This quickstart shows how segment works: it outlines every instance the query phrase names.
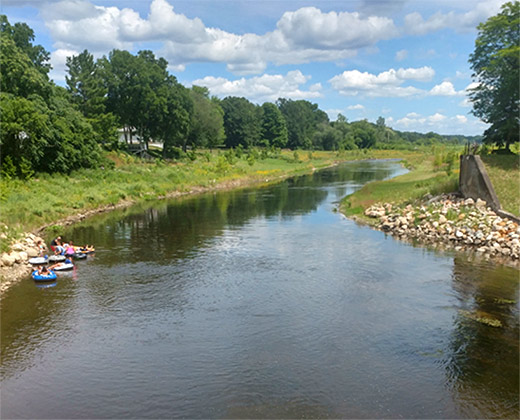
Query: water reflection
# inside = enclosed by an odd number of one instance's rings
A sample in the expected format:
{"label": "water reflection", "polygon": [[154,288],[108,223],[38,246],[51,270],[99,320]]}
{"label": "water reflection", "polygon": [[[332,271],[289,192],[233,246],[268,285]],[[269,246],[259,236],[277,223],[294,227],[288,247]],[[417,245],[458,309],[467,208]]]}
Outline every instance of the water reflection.
{"label": "water reflection", "polygon": [[[519,413],[519,374],[518,369],[519,347],[519,304],[518,300],[519,284],[518,271],[510,267],[496,266],[489,263],[472,261],[455,256],[452,281],[454,293],[458,301],[455,322],[450,343],[450,351],[446,360],[447,383],[464,417],[475,418],[481,417],[490,418],[502,417],[517,418]],[[489,404],[490,399],[494,404]]]}

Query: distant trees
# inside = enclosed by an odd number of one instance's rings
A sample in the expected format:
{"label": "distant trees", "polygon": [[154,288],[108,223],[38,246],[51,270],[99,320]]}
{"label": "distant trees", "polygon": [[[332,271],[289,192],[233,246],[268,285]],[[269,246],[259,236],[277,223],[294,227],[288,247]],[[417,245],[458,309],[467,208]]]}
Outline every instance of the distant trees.
{"label": "distant trees", "polygon": [[[163,158],[176,158],[189,149],[222,147],[249,149],[258,147],[321,150],[347,150],[377,147],[402,148],[438,142],[462,142],[464,137],[444,137],[434,133],[423,134],[396,131],[386,126],[384,118],[380,116],[374,125],[366,120],[350,122],[340,113],[335,121],[330,121],[327,115],[318,105],[305,100],[278,99],[275,103],[254,104],[244,97],[227,97],[221,100],[211,96],[208,88],[197,86],[187,88],[168,72],[168,62],[147,50],[132,54],[127,51],[114,49],[106,56],[97,59],[87,50],[67,59],[66,88],[59,87],[49,80],[49,53],[41,46],[33,45],[34,35],[33,30],[23,23],[10,24],[6,16],[0,14],[0,103],[2,114],[0,137],[2,175],[28,178],[36,171],[66,173],[79,168],[100,166],[104,161],[102,150],[125,146],[118,139],[117,130],[122,128],[126,134],[136,133],[145,146],[151,141],[163,144]],[[502,14],[480,27],[481,33],[475,53],[472,57],[474,69],[482,84],[472,92],[476,114],[488,119],[493,125],[486,133],[490,141],[506,145],[518,140],[518,66],[518,33],[511,29],[518,20],[518,3],[504,5]],[[259,152],[252,150],[248,155],[252,162]]]}
{"label": "distant trees", "polygon": [[520,132],[519,119],[520,103],[519,99],[520,61],[520,2],[516,1],[502,5],[502,11],[477,27],[479,34],[475,43],[475,49],[469,60],[477,86],[470,91],[470,99],[473,103],[473,114],[492,125],[484,132],[484,142],[508,148],[513,143],[519,141]]}
{"label": "distant trees", "polygon": [[287,146],[292,149],[302,148],[303,149],[311,149],[313,137],[316,130],[320,123],[329,123],[328,115],[323,111],[319,109],[317,104],[313,104],[305,100],[299,100],[295,101],[281,98],[276,102],[287,123],[288,135],[288,141]]}

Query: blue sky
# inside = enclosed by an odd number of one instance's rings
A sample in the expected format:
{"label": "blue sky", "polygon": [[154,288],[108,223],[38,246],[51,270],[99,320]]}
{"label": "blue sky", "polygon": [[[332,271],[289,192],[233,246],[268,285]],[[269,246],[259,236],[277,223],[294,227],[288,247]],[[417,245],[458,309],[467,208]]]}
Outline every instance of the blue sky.
{"label": "blue sky", "polygon": [[340,112],[350,121],[365,119],[374,122],[381,115],[389,126],[397,130],[472,135],[482,134],[487,126],[471,114],[471,105],[467,100],[466,90],[473,82],[468,62],[477,35],[476,26],[499,12],[503,0],[451,0],[447,1],[405,0],[310,1],[240,0],[197,0],[185,1],[163,0],[2,0],[0,7],[11,23],[26,22],[36,33],[36,42],[51,52],[52,78],[59,84],[64,84],[66,58],[87,49],[99,58],[116,47],[134,52],[147,48],[168,60],[171,72],[186,86],[196,85],[207,86],[217,97],[242,96],[255,103],[273,102],[278,98],[305,99],[318,104],[334,121]]}

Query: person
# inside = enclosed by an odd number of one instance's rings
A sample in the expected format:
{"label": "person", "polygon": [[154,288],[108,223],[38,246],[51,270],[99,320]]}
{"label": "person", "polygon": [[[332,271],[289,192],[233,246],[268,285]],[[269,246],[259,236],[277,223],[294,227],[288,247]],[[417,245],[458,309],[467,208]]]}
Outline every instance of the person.
{"label": "person", "polygon": [[45,266],[39,266],[38,269],[38,274],[41,275],[48,275],[49,273],[49,271],[47,267]]}
{"label": "person", "polygon": [[45,247],[41,240],[38,240],[37,243],[38,248],[39,252],[39,256],[42,257],[45,255]]}
{"label": "person", "polygon": [[55,268],[62,267],[64,265],[68,264],[72,264],[72,262],[68,257],[64,262],[60,262],[53,265],[49,267],[49,270],[54,270]]}
{"label": "person", "polygon": [[52,240],[50,245],[51,249],[52,250],[56,253],[57,250],[59,252],[55,255],[62,254],[63,254],[64,250],[65,250],[62,244],[62,240],[61,236],[59,236]]}
{"label": "person", "polygon": [[68,256],[72,256],[74,253],[75,255],[75,251],[72,240],[67,246],[65,250],[65,255]]}

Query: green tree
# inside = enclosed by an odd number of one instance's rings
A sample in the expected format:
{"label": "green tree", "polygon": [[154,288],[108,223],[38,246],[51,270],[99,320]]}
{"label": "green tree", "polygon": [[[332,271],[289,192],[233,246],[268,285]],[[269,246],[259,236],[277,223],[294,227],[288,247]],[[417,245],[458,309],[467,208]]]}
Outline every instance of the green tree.
{"label": "green tree", "polygon": [[314,149],[331,150],[337,150],[339,149],[343,139],[343,135],[341,130],[329,124],[320,124],[314,134],[313,143]]}
{"label": "green tree", "polygon": [[358,148],[369,148],[373,147],[376,143],[377,137],[377,131],[374,125],[370,123],[366,120],[360,120],[362,121],[357,121],[351,124],[352,130],[352,135],[356,144]]}
{"label": "green tree", "polygon": [[288,133],[285,119],[276,105],[272,103],[267,102],[262,105],[262,139],[267,143],[266,146],[273,146],[278,148],[282,148],[286,146],[288,139]]}
{"label": "green tree", "polygon": [[513,143],[519,141],[520,130],[519,123],[520,39],[520,2],[516,1],[502,5],[502,11],[497,15],[478,25],[479,34],[475,42],[475,49],[469,60],[477,86],[470,90],[470,99],[473,103],[473,114],[492,126],[484,132],[484,142],[508,148]]}
{"label": "green tree", "polygon": [[190,143],[199,147],[208,147],[212,149],[219,146],[223,143],[225,135],[223,117],[224,113],[217,99],[210,98],[209,91],[206,87],[194,86],[188,91],[193,102],[193,111],[191,115],[189,138]]}
{"label": "green tree", "polygon": [[54,85],[47,77],[46,55],[41,47],[32,45],[33,34],[31,29],[24,24],[10,25],[6,18],[2,16],[0,28],[2,39],[0,46],[0,59],[2,63],[0,70],[0,85],[2,89],[0,96],[0,107],[2,111],[2,117],[0,134],[1,164],[5,162],[9,168],[9,173],[25,178],[31,176],[35,171],[54,172],[66,172],[83,167],[91,167],[101,164],[102,158],[99,148],[95,142],[91,125],[72,105],[69,100],[70,96],[65,89]]}
{"label": "green tree", "polygon": [[1,92],[11,93],[16,96],[27,97],[30,95],[35,94],[47,99],[52,90],[52,86],[49,81],[48,76],[38,69],[25,52],[17,45],[12,37],[12,33],[8,31],[4,31],[5,26],[3,24],[0,28],[2,30],[1,34],[0,53],[0,88]]}
{"label": "green tree", "polygon": [[96,139],[99,143],[113,145],[117,144],[117,118],[111,113],[106,111],[106,98],[108,90],[106,87],[103,79],[102,70],[92,55],[85,49],[81,54],[67,58],[66,63],[68,70],[68,76],[66,76],[66,83],[73,102],[78,106],[78,108],[89,121],[94,129]]}
{"label": "green tree", "polygon": [[224,110],[224,126],[226,137],[225,143],[226,147],[234,148],[240,145],[247,148],[257,145],[259,141],[261,125],[260,119],[255,105],[243,97],[226,97],[221,102],[222,109]]}
{"label": "green tree", "polygon": [[159,128],[157,140],[163,139],[163,157],[171,157],[171,151],[174,146],[180,146],[184,152],[187,152],[187,144],[196,145],[190,142],[189,134],[190,130],[191,115],[193,114],[193,102],[188,89],[181,85],[174,76],[168,76],[166,81],[163,86],[163,95],[166,99],[165,107],[161,115],[158,127]]}
{"label": "green tree", "polygon": [[12,40],[15,44],[29,59],[36,70],[46,76],[52,67],[49,65],[50,53],[44,49],[41,45],[33,45],[34,37],[34,31],[25,23],[18,22],[13,25],[9,23],[6,15],[0,15],[0,32],[2,35],[2,43],[4,40],[4,36]]}
{"label": "green tree", "polygon": [[305,100],[299,100],[295,101],[281,98],[276,102],[279,108],[286,121],[288,132],[288,147],[292,149],[300,148],[307,149],[311,149],[314,134],[319,124],[329,122],[327,114],[323,111],[319,109],[317,104],[313,104]]}

